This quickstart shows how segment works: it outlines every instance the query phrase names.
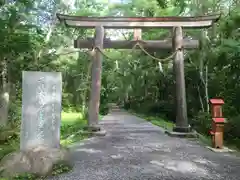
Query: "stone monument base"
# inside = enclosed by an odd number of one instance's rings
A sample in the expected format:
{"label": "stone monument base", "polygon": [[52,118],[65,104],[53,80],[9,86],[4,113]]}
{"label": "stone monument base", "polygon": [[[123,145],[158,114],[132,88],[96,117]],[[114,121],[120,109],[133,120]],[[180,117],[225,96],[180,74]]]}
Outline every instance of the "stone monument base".
{"label": "stone monument base", "polygon": [[214,152],[224,153],[231,152],[237,152],[234,150],[230,149],[226,147],[224,147],[221,149],[215,148],[208,146],[207,147],[207,148]]}
{"label": "stone monument base", "polygon": [[0,170],[1,176],[6,177],[12,177],[17,175],[26,174],[32,174],[40,176],[47,176],[53,171],[54,165],[60,164],[64,164],[70,166],[71,166],[70,161],[70,157],[69,152],[67,149],[61,148],[53,148],[47,147],[43,145],[38,146],[30,149],[26,151],[20,151],[12,153],[11,153],[3,158],[0,164]]}

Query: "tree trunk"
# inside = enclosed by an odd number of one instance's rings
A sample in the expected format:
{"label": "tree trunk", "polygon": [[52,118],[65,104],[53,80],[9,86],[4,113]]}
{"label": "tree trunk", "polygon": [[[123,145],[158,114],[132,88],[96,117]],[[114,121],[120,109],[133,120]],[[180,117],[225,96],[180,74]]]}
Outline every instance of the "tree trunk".
{"label": "tree trunk", "polygon": [[[83,93],[82,104],[82,112],[85,117],[86,114],[86,106],[87,102],[86,104],[87,100],[87,96],[89,88],[89,85],[88,88],[85,88]],[[89,82],[90,74],[92,67],[92,61],[90,61],[88,67],[88,69],[86,79],[85,81],[88,83]]]}
{"label": "tree trunk", "polygon": [[5,58],[2,63],[2,91],[0,95],[0,126],[6,126],[8,122],[8,118],[9,102],[9,85],[7,81],[7,63]]}
{"label": "tree trunk", "polygon": [[208,85],[208,66],[206,63],[205,70],[205,96],[206,102],[207,112],[209,112],[209,100]]}
{"label": "tree trunk", "polygon": [[[204,50],[204,48],[201,49],[200,58],[200,65],[199,72],[200,78],[204,87],[205,99],[206,107],[206,111],[209,112],[209,101],[208,84],[208,63],[206,62],[205,64],[203,61],[203,59],[207,59],[205,60],[208,61],[208,60],[209,59],[205,58]],[[201,34],[202,47],[205,47],[206,45],[206,39],[207,37],[203,30]]]}
{"label": "tree trunk", "polygon": [[199,94],[199,99],[201,106],[202,112],[205,112],[205,110],[203,102],[201,95],[199,86],[197,84],[198,96]]}
{"label": "tree trunk", "polygon": [[[57,19],[56,15],[59,5],[59,4],[55,6],[53,10],[53,14],[52,14],[53,16],[52,21],[49,28],[45,38],[44,41],[46,43],[48,43],[49,42],[51,37],[56,25]],[[36,60],[35,58],[35,63],[37,66],[38,62],[38,61],[41,57],[44,49],[42,48],[41,48],[38,54]]]}

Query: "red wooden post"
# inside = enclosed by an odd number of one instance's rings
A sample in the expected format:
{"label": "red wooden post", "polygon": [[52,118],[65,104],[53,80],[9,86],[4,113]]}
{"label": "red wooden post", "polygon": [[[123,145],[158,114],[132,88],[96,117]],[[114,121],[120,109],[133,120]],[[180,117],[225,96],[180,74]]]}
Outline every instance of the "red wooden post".
{"label": "red wooden post", "polygon": [[215,118],[219,118],[223,117],[222,110],[222,106],[224,103],[225,102],[221,99],[210,99],[211,106],[212,112],[212,117]]}
{"label": "red wooden post", "polygon": [[224,127],[225,119],[223,118],[222,107],[223,103],[224,105],[224,101],[221,99],[210,99],[211,108],[212,114],[212,128],[211,132],[212,138],[212,144],[213,148],[217,148],[222,149],[223,147],[223,137]]}

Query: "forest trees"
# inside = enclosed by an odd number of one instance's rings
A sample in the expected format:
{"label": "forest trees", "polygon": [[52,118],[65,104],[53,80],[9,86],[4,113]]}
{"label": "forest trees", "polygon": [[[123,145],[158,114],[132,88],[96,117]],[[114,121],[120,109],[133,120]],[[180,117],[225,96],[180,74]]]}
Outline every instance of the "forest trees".
{"label": "forest trees", "polygon": [[[239,71],[240,45],[239,41],[240,35],[239,25],[240,21],[240,2],[235,0],[197,0],[193,1],[185,0],[157,0],[150,1],[141,0],[123,1],[119,3],[91,0],[77,0],[73,1],[55,0],[48,1],[44,0],[10,0],[1,2],[0,7],[0,60],[1,76],[0,80],[1,90],[0,124],[5,125],[8,120],[20,119],[18,112],[21,108],[21,74],[22,70],[60,71],[63,75],[63,109],[68,110],[81,110],[85,112],[88,105],[90,82],[91,56],[86,51],[73,48],[73,40],[77,38],[85,38],[93,35],[93,30],[74,29],[61,27],[55,17],[56,12],[77,15],[84,15],[105,16],[109,15],[120,16],[191,16],[216,13],[222,13],[221,18],[214,27],[203,31],[198,30],[186,31],[186,36],[195,39],[200,39],[202,43],[201,49],[186,52],[185,59],[185,64],[188,111],[190,121],[199,131],[207,132],[210,121],[207,118],[209,112],[208,99],[214,97],[222,97],[226,103],[224,110],[225,115],[229,120],[228,139],[240,138],[238,130],[240,126],[240,105],[238,99],[240,95]],[[103,66],[101,100],[101,108],[103,109],[109,101],[119,101],[133,109],[161,115],[174,122],[174,80],[172,70],[172,61],[162,63],[163,71],[159,71],[158,63],[139,50],[130,51],[124,50],[104,50],[109,58],[105,57],[103,61]],[[156,40],[169,38],[171,34],[167,30],[155,29],[143,30],[143,39]],[[169,55],[169,51],[148,51],[158,58],[163,58]],[[126,39],[132,39],[132,32],[126,32],[124,35]]]}

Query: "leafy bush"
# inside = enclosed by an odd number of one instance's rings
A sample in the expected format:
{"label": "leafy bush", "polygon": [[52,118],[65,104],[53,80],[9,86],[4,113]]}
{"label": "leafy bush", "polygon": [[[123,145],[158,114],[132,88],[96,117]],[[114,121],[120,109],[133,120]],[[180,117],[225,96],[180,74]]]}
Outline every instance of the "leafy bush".
{"label": "leafy bush", "polygon": [[232,118],[227,119],[227,123],[226,125],[225,132],[224,136],[227,141],[228,142],[232,144],[235,144],[239,149],[240,147],[240,130],[239,132],[240,124],[240,115],[236,116]]}
{"label": "leafy bush", "polygon": [[15,100],[14,103],[10,103],[9,108],[8,119],[9,117],[10,123],[15,124],[17,121],[18,125],[21,119],[21,107],[22,105],[20,100]]}
{"label": "leafy bush", "polygon": [[102,106],[100,106],[100,110],[99,110],[101,115],[107,115],[109,111],[109,107],[106,105]]}
{"label": "leafy bush", "polygon": [[211,115],[209,113],[203,112],[199,112],[194,118],[190,120],[190,123],[191,125],[197,132],[205,134],[209,134],[209,130],[211,129],[211,120],[212,122]]}

